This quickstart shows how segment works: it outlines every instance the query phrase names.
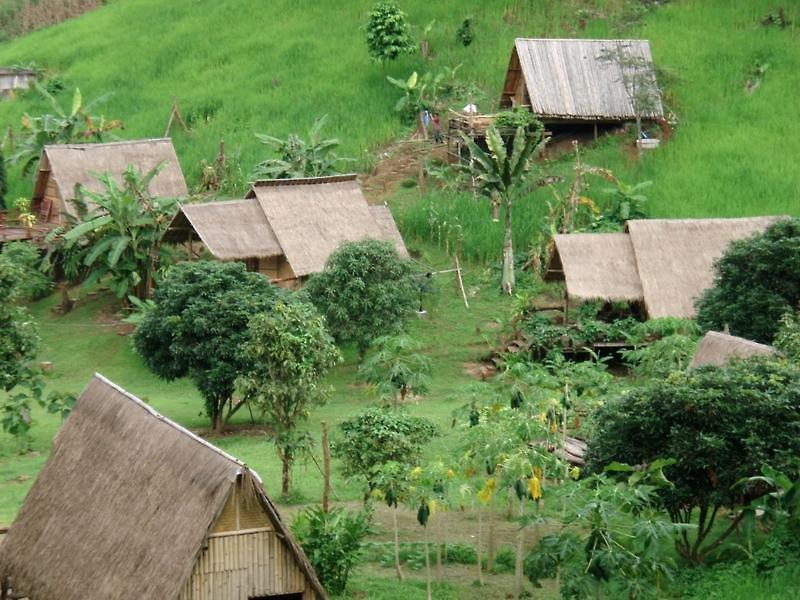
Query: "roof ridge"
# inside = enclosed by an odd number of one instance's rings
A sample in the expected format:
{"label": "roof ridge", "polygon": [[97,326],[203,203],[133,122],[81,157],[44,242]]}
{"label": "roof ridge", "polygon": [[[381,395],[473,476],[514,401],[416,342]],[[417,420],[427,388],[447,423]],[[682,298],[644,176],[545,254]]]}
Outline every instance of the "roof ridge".
{"label": "roof ridge", "polygon": [[540,38],[518,37],[514,41],[558,41],[581,42],[645,42],[649,43],[649,39],[643,38]]}
{"label": "roof ridge", "polygon": [[243,462],[195,434],[186,428],[158,412],[143,401],[96,371],[92,376],[104,384],[109,386],[116,390],[159,421],[175,429],[179,432],[208,449],[213,451],[237,465],[246,471],[252,473],[256,480],[263,485],[260,476]]}
{"label": "roof ridge", "polygon": [[349,173],[347,174],[342,174],[323,176],[286,179],[269,179],[257,180],[252,183],[252,187],[276,187],[300,185],[310,185],[330,183],[336,183],[348,181],[355,181],[357,177],[357,173]]}
{"label": "roof ridge", "polygon": [[60,144],[48,144],[44,146],[44,149],[60,148],[81,149],[100,147],[141,144],[159,142],[172,142],[172,138],[168,137],[162,137],[160,138],[146,138],[130,140],[118,140],[110,142],[95,142]]}

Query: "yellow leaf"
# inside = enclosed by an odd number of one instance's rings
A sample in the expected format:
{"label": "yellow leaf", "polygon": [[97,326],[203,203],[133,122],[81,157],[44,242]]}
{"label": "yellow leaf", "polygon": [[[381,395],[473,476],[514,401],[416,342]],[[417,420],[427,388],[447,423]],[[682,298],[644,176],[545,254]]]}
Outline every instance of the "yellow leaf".
{"label": "yellow leaf", "polygon": [[540,479],[535,475],[528,480],[528,488],[530,495],[533,500],[539,500],[542,496]]}

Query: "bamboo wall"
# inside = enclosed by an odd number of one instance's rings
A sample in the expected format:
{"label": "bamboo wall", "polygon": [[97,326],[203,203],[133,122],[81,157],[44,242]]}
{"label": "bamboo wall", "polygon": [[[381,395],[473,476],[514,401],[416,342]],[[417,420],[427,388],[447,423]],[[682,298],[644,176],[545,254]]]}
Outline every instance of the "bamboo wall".
{"label": "bamboo wall", "polygon": [[193,572],[179,596],[179,600],[244,600],[276,594],[302,593],[303,600],[313,600],[314,594],[289,548],[279,536],[260,503],[249,490],[238,481],[233,487],[225,507],[212,528],[207,547],[203,550],[194,566]]}

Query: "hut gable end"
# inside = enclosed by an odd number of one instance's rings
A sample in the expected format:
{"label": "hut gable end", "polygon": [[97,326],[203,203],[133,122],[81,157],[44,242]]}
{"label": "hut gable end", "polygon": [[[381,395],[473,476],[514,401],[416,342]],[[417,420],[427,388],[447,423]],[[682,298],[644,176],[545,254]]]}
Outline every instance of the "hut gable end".
{"label": "hut gable end", "polygon": [[103,186],[96,176],[109,172],[119,184],[125,170],[130,165],[145,173],[162,164],[161,170],[151,182],[149,188],[152,195],[159,197],[182,197],[187,195],[188,191],[175,150],[169,138],[104,143],[49,145],[44,147],[35,185],[33,201],[37,204],[50,195],[46,191],[49,184],[54,186],[63,202],[59,212],[73,214],[74,210],[68,200],[74,198],[77,185],[91,192],[103,192]]}
{"label": "hut gable end", "polygon": [[[52,452],[0,547],[0,581],[8,581],[15,593],[39,600],[77,600],[145,598],[224,598],[248,600],[244,587],[239,595],[186,596],[182,594],[212,542],[214,525],[220,522],[230,498],[238,493],[239,520],[223,545],[235,553],[245,546],[271,549],[278,541],[283,544],[282,565],[276,566],[269,553],[259,555],[261,561],[243,566],[242,578],[253,582],[250,590],[265,594],[301,591],[306,599],[326,597],[309,564],[266,494],[257,475],[242,463],[159,414],[100,375],[94,376],[56,437]],[[291,590],[281,584],[286,573],[292,573]],[[258,525],[248,529],[241,523]]]}

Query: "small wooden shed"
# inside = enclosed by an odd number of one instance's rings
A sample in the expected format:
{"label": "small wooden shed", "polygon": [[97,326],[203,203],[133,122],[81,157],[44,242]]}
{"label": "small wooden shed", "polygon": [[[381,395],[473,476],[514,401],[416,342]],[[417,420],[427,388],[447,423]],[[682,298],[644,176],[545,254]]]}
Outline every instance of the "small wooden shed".
{"label": "small wooden shed", "polygon": [[326,600],[326,594],[306,557],[265,492],[258,476],[241,462],[168,419],[100,375],[95,374],[56,437],[50,455],[0,547],[0,598],[25,597],[35,600],[131,600],[135,599],[194,600]]}
{"label": "small wooden shed", "polygon": [[218,260],[243,260],[250,270],[260,272],[274,281],[290,284],[301,282],[310,275],[322,270],[330,254],[344,242],[366,239],[390,240],[403,258],[408,258],[408,253],[390,210],[386,205],[368,205],[354,174],[313,178],[258,181],[244,200],[183,205],[165,234],[164,241],[189,244],[191,254],[196,255],[195,243],[201,244]]}
{"label": "small wooden shed", "polygon": [[723,366],[730,360],[734,358],[747,358],[753,356],[767,356],[774,355],[776,351],[773,347],[739,337],[720,332],[708,331],[701,340],[689,368],[696,368],[702,366]]}
{"label": "small wooden shed", "polygon": [[37,77],[36,72],[32,70],[9,67],[0,67],[0,97],[10,96],[16,90],[26,90],[34,83]]}
{"label": "small wooden shed", "polygon": [[38,168],[32,201],[34,209],[38,214],[40,223],[57,224],[63,222],[63,213],[74,214],[74,208],[70,200],[76,198],[76,186],[92,192],[101,192],[103,187],[96,177],[109,171],[120,184],[125,170],[131,165],[144,174],[162,164],[161,170],[150,184],[149,190],[156,197],[185,197],[188,192],[185,180],[171,140],[167,138],[105,143],[48,145],[44,147]]}
{"label": "small wooden shed", "polygon": [[635,119],[636,114],[623,78],[624,73],[617,62],[605,60],[608,55],[615,52],[624,57],[630,57],[631,66],[627,69],[646,69],[646,76],[637,78],[652,86],[653,107],[640,116],[646,119],[658,119],[663,113],[648,40],[544,39],[517,38],[512,51],[500,103],[503,108],[518,106],[529,107],[536,117],[547,125],[563,123],[619,123]]}
{"label": "small wooden shed", "polygon": [[722,256],[730,243],[762,231],[781,217],[761,217],[709,219],[653,219],[631,220],[626,223],[625,232],[608,234],[590,233],[563,234],[554,236],[555,249],[547,268],[545,279],[551,281],[564,280],[568,300],[583,301],[593,300],[622,301],[642,304],[649,318],[670,317],[691,318],[695,316],[695,300],[713,284],[715,261]]}

